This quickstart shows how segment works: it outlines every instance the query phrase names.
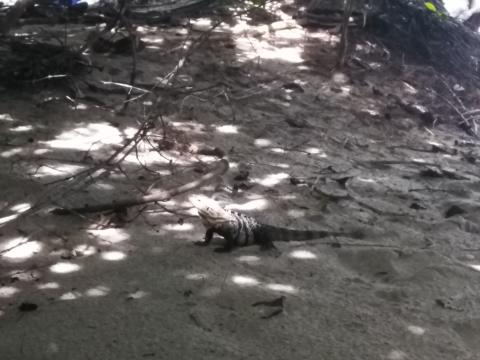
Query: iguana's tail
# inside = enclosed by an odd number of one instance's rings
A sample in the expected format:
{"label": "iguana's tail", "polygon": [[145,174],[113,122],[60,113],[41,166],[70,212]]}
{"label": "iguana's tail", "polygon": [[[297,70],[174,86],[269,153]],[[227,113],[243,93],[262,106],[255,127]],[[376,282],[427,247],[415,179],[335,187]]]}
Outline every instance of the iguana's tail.
{"label": "iguana's tail", "polygon": [[302,241],[320,239],[328,237],[347,237],[351,238],[360,239],[364,238],[365,236],[364,232],[360,229],[348,232],[342,232],[322,230],[298,230],[286,228],[276,227],[268,225],[263,225],[265,233],[264,232],[263,236],[268,235],[269,240],[274,241],[272,242],[279,241],[287,242],[292,241]]}

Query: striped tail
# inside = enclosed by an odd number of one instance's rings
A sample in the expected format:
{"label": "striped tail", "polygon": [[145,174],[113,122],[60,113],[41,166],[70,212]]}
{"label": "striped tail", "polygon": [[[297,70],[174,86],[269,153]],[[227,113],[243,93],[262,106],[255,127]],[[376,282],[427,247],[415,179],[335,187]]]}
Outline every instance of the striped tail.
{"label": "striped tail", "polygon": [[347,232],[343,232],[316,230],[298,230],[285,228],[275,227],[268,225],[262,225],[264,232],[265,230],[264,237],[267,233],[270,241],[274,242],[277,241],[289,242],[290,241],[302,241],[318,239],[324,238],[332,236],[339,236],[357,238],[363,238],[364,234],[360,231]]}

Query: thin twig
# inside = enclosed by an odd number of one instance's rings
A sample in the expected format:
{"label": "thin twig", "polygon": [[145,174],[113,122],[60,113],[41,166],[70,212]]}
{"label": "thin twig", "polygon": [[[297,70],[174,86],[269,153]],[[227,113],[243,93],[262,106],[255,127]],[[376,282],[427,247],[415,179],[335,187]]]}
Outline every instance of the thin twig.
{"label": "thin twig", "polygon": [[466,108],[463,102],[462,101],[453,90],[452,90],[447,81],[442,75],[438,75],[438,77],[445,87],[449,92],[452,96],[458,103],[465,112]]}

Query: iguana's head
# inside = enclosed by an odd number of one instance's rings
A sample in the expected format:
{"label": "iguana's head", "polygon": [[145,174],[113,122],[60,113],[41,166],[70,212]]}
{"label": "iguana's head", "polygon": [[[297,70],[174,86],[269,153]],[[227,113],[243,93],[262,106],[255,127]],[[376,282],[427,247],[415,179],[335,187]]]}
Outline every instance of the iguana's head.
{"label": "iguana's head", "polygon": [[189,200],[197,210],[198,214],[201,219],[204,226],[208,228],[212,227],[217,226],[226,222],[230,221],[231,217],[231,213],[223,208],[219,203],[212,199],[208,197],[201,195],[193,195],[189,197]]}

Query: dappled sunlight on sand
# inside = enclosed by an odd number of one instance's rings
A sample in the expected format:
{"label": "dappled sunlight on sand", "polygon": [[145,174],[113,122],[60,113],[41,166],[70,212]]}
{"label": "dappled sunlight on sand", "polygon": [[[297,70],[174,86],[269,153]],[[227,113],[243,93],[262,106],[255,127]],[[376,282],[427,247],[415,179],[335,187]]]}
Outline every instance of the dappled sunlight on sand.
{"label": "dappled sunlight on sand", "polygon": [[10,286],[4,286],[0,287],[0,298],[9,298],[11,297],[20,291],[18,288]]}
{"label": "dappled sunlight on sand", "polygon": [[267,209],[269,207],[269,203],[268,200],[264,199],[256,199],[242,204],[232,204],[227,207],[229,209],[239,211],[259,211]]}
{"label": "dappled sunlight on sand", "polygon": [[3,217],[0,217],[0,225],[7,223],[15,219],[19,216],[19,214],[24,212],[30,209],[32,204],[28,203],[20,203],[18,204],[12,205],[9,210],[10,210],[17,213],[18,214],[14,214]]}
{"label": "dappled sunlight on sand", "polygon": [[407,359],[409,358],[406,353],[403,352],[399,350],[393,350],[387,355],[387,359],[390,360],[402,360]]}
{"label": "dappled sunlight on sand", "polygon": [[279,163],[273,162],[269,164],[272,166],[277,167],[285,169],[289,169],[290,167],[290,165],[285,163]]}
{"label": "dappled sunlight on sand", "polygon": [[305,217],[307,213],[306,210],[302,209],[289,209],[287,212],[288,216],[291,218],[296,218],[296,219]]}
{"label": "dappled sunlight on sand", "polygon": [[[144,164],[169,164],[172,160],[179,165],[185,165],[188,163],[171,158],[163,157],[159,155],[156,151],[149,151],[152,149],[141,149],[139,146],[137,151],[131,154],[127,155],[123,161],[130,164],[138,164],[140,160],[140,162]],[[167,175],[169,174],[169,170],[163,174]],[[170,156],[171,154],[167,155]]]}
{"label": "dappled sunlight on sand", "polygon": [[480,272],[480,264],[469,264],[468,266],[473,269]]}
{"label": "dappled sunlight on sand", "polygon": [[22,153],[23,151],[24,153],[24,149],[22,148],[16,147],[18,148],[13,148],[11,149],[0,153],[0,157],[9,158]]}
{"label": "dappled sunlight on sand", "polygon": [[266,288],[277,292],[282,292],[287,293],[294,294],[298,293],[298,289],[291,285],[286,284],[270,283],[265,285]]}
{"label": "dappled sunlight on sand", "polygon": [[271,187],[275,186],[279,184],[290,177],[287,173],[282,172],[280,173],[266,175],[263,179],[251,179],[254,181],[265,187]]}
{"label": "dappled sunlight on sand", "polygon": [[75,300],[82,297],[82,295],[80,292],[76,291],[71,291],[61,295],[58,299],[60,300],[67,301]]}
{"label": "dappled sunlight on sand", "polygon": [[272,145],[272,141],[268,139],[260,138],[254,140],[254,144],[255,146],[260,148],[267,147],[271,145]]}
{"label": "dappled sunlight on sand", "polygon": [[371,183],[375,183],[377,182],[376,180],[372,178],[369,178],[361,177],[360,176],[356,178],[359,182]]}
{"label": "dappled sunlight on sand", "polygon": [[74,107],[75,110],[79,111],[86,110],[90,109],[90,108],[87,104],[83,103],[77,102]]}
{"label": "dappled sunlight on sand", "polygon": [[205,125],[197,123],[198,122],[189,122],[187,121],[183,122],[172,121],[168,122],[174,127],[179,130],[183,131],[187,131],[193,133],[203,133],[205,130]]}
{"label": "dappled sunlight on sand", "polygon": [[21,125],[14,127],[10,129],[10,132],[28,132],[34,129],[35,128],[31,125]]}
{"label": "dappled sunlight on sand", "polygon": [[91,245],[87,244],[80,244],[76,246],[75,246],[73,250],[81,254],[83,258],[84,257],[94,255],[96,252],[97,254],[97,248]]}
{"label": "dappled sunlight on sand", "polygon": [[138,128],[132,127],[125,127],[127,128],[123,129],[123,134],[127,137],[132,137],[138,132]]}
{"label": "dappled sunlight on sand", "polygon": [[56,273],[63,274],[75,272],[80,270],[81,266],[77,264],[68,262],[59,262],[49,267],[50,271]]}
{"label": "dappled sunlight on sand", "polygon": [[237,257],[237,259],[238,261],[251,264],[258,263],[262,260],[261,259],[259,256],[251,255],[244,255]]}
{"label": "dappled sunlight on sand", "polygon": [[129,293],[128,292],[127,299],[134,300],[143,298],[147,296],[149,294],[145,291],[141,290],[137,290],[137,291]]}
{"label": "dappled sunlight on sand", "polygon": [[46,155],[47,154],[52,152],[52,150],[51,149],[39,148],[41,149],[36,149],[33,151],[33,155],[34,154],[38,156]]}
{"label": "dappled sunlight on sand", "polygon": [[288,284],[272,283],[263,283],[255,278],[250,276],[239,275],[235,275],[231,277],[231,281],[236,285],[242,287],[246,287],[259,286],[267,290],[270,290],[276,292],[295,294],[299,292],[297,288],[293,286]]}
{"label": "dappled sunlight on sand", "polygon": [[417,326],[413,325],[409,325],[407,328],[409,332],[415,335],[420,336],[424,335],[426,331],[424,328]]}
{"label": "dappled sunlight on sand", "polygon": [[0,114],[0,121],[9,122],[14,122],[15,120],[10,114],[6,113],[2,114]]}
{"label": "dappled sunlight on sand", "polygon": [[297,195],[293,194],[285,194],[287,195],[283,195],[279,197],[279,199],[286,200],[293,200],[297,199]]}
{"label": "dappled sunlight on sand", "polygon": [[429,161],[423,158],[413,158],[411,159],[413,162],[424,163],[428,163]]}
{"label": "dappled sunlight on sand", "polygon": [[208,274],[206,273],[190,273],[192,274],[187,274],[185,277],[185,279],[190,280],[204,280],[208,278]]}
{"label": "dappled sunlight on sand", "polygon": [[108,229],[92,230],[88,230],[88,234],[89,233],[98,237],[98,239],[96,240],[104,241],[112,243],[117,243],[122,242],[129,239],[131,237],[130,236],[127,231],[117,228],[110,228]]}
{"label": "dappled sunlight on sand", "polygon": [[284,62],[295,64],[301,63],[304,61],[302,57],[303,50],[303,46],[300,45],[296,46],[287,46],[281,47],[273,45],[268,41],[249,38],[240,37],[236,39],[236,46],[239,51],[239,61],[244,61],[256,59],[269,60],[280,60]]}
{"label": "dappled sunlight on sand", "polygon": [[240,131],[238,131],[238,127],[234,125],[222,125],[216,127],[216,131],[226,134],[236,134]]}
{"label": "dappled sunlight on sand", "polygon": [[259,285],[260,283],[258,280],[254,278],[249,276],[235,275],[231,277],[232,282],[240,286],[252,286]]}
{"label": "dappled sunlight on sand", "polygon": [[[124,158],[123,162],[138,165],[139,163],[146,164],[171,165],[172,163],[178,166],[185,166],[190,164],[190,161],[183,159],[180,153],[174,150],[169,150],[171,151],[161,153],[157,151],[156,142],[148,141],[150,142],[140,142],[137,146],[135,151],[129,154]],[[158,169],[157,173],[165,175],[171,175],[171,169]]]}
{"label": "dappled sunlight on sand", "polygon": [[60,287],[60,285],[56,282],[47,282],[49,283],[38,284],[37,287],[40,290],[50,290],[59,289]]}
{"label": "dappled sunlight on sand", "polygon": [[6,216],[4,217],[0,217],[0,225],[5,224],[15,219],[20,215],[18,214],[14,214],[12,215]]}
{"label": "dappled sunlight on sand", "polygon": [[200,18],[192,19],[191,22],[192,28],[197,31],[208,31],[213,25],[213,20],[209,18],[207,18],[203,17],[205,18]]}
{"label": "dappled sunlight on sand", "polygon": [[100,256],[103,260],[112,261],[118,261],[122,260],[126,258],[126,254],[122,252],[118,251],[105,251],[107,252],[102,252]]}
{"label": "dappled sunlight on sand", "polygon": [[20,213],[21,213],[30,209],[31,208],[31,204],[29,203],[21,203],[14,205],[10,207],[10,210]]}
{"label": "dappled sunlight on sand", "polygon": [[31,257],[42,249],[43,245],[38,241],[32,241],[27,238],[23,237],[18,237],[1,244],[1,248],[3,252],[2,257],[13,261],[18,260],[22,261]]}
{"label": "dappled sunlight on sand", "polygon": [[324,158],[328,157],[327,156],[327,154],[321,149],[314,147],[307,147],[309,148],[305,148],[304,151],[309,154],[316,155],[319,157]]}
{"label": "dappled sunlight on sand", "polygon": [[310,32],[305,35],[310,39],[317,39],[322,41],[323,42],[331,45],[336,44],[340,41],[339,37],[335,35],[331,35],[330,33],[323,31],[317,31],[313,32]]}
{"label": "dappled sunlight on sand", "polygon": [[[305,38],[305,33],[303,29],[299,28],[294,28],[292,29],[285,29],[277,30],[275,33],[275,37],[287,40],[301,40]],[[294,47],[295,51],[297,51],[299,47]],[[298,55],[297,53],[294,55]]]}
{"label": "dappled sunlight on sand", "polygon": [[193,224],[189,223],[177,224],[179,223],[175,224],[165,224],[161,226],[162,229],[170,231],[178,231],[176,232],[183,231],[190,231],[194,228]]}
{"label": "dappled sunlight on sand", "polygon": [[91,151],[100,149],[104,145],[109,145],[121,143],[123,138],[119,130],[115,127],[106,122],[96,123],[84,124],[74,129],[66,131],[58,135],[55,140],[45,141],[41,141],[38,143],[47,145],[53,148],[62,149],[73,149],[86,151],[89,150]]}
{"label": "dappled sunlight on sand", "polygon": [[108,292],[109,294],[111,290],[109,287],[101,285],[91,288],[85,291],[85,296],[94,297],[100,297],[108,295]]}
{"label": "dappled sunlight on sand", "polygon": [[294,250],[289,254],[289,258],[290,257],[298,259],[316,259],[317,257],[317,255],[310,251],[306,250]]}
{"label": "dappled sunlight on sand", "polygon": [[42,177],[55,176],[67,176],[72,175],[86,168],[86,166],[84,166],[69,164],[56,163],[54,164],[44,165],[40,167],[33,167],[29,170],[32,172],[32,176],[36,178]]}

